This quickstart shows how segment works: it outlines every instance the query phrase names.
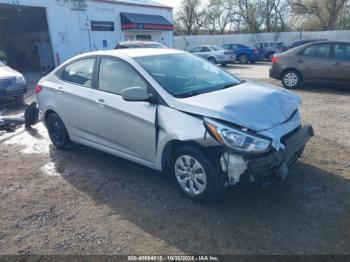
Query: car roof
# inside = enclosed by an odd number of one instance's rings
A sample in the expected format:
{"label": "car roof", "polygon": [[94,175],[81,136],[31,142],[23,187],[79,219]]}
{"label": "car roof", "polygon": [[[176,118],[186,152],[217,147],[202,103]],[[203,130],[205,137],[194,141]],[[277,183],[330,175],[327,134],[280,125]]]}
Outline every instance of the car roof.
{"label": "car roof", "polygon": [[153,41],[123,41],[118,44],[122,45],[135,44],[160,44],[160,43]]}
{"label": "car roof", "polygon": [[117,49],[101,51],[98,51],[86,53],[80,56],[81,57],[91,56],[95,55],[118,56],[122,55],[123,56],[127,56],[131,58],[138,57],[148,56],[161,55],[171,54],[186,53],[183,51],[174,49],[156,48],[134,48],[130,49]]}

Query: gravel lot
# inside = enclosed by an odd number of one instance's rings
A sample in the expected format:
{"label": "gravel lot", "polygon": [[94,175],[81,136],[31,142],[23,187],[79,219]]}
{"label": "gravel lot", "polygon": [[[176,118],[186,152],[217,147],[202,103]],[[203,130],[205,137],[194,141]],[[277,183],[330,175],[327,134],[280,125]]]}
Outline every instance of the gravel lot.
{"label": "gravel lot", "polygon": [[[218,202],[207,204],[198,204],[187,199],[176,189],[174,180],[170,177],[101,152],[81,146],[75,146],[69,151],[57,151],[50,143],[45,129],[41,123],[29,130],[20,129],[13,133],[0,133],[0,254],[235,254],[350,254],[350,89],[327,87],[311,87],[296,91],[303,99],[302,115],[305,121],[313,124],[316,134],[305,150],[304,156],[292,169],[286,182],[265,189],[248,186],[230,189]],[[246,79],[250,78],[279,85],[276,81],[267,79],[268,65],[233,66],[226,69]],[[10,108],[11,113],[19,112],[19,108]]]}

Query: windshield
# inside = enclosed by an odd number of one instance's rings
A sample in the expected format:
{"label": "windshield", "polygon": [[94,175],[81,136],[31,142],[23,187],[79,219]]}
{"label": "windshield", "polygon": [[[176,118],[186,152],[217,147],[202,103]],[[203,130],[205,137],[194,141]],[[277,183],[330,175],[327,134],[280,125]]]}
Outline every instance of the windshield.
{"label": "windshield", "polygon": [[239,79],[229,74],[207,61],[187,53],[180,53],[174,54],[149,56],[134,58],[145,70],[149,72],[160,85],[168,92],[174,96],[179,98],[183,98],[215,91],[237,85],[241,83]]}

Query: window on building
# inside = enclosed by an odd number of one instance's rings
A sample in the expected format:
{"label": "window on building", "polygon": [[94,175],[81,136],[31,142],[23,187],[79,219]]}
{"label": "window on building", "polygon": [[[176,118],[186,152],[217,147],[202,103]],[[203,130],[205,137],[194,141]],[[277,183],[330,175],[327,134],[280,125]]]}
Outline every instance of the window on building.
{"label": "window on building", "polygon": [[74,84],[80,85],[88,87],[91,87],[92,83],[92,78],[95,59],[96,58],[86,58],[88,59],[83,59],[72,63],[72,64],[67,65],[62,74],[62,80],[73,83]]}
{"label": "window on building", "polygon": [[137,40],[142,41],[151,41],[152,39],[151,35],[137,35],[136,38]]}
{"label": "window on building", "polygon": [[104,91],[111,93],[120,95],[122,90],[133,87],[141,87],[147,89],[147,85],[143,79],[135,72],[131,66],[119,60],[110,58],[102,58],[100,63],[99,82],[99,90]]}

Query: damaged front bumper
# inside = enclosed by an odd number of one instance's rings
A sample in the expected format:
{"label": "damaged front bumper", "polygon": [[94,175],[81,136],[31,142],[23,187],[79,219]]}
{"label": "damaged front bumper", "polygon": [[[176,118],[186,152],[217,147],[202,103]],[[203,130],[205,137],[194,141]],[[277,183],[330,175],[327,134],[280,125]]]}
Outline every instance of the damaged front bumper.
{"label": "damaged front bumper", "polygon": [[277,180],[283,180],[287,177],[289,168],[301,155],[307,142],[315,135],[312,126],[307,125],[299,128],[283,137],[282,137],[281,142],[285,145],[284,149],[270,151],[269,153],[257,156],[251,155],[242,155],[232,152],[227,152],[222,155],[220,160],[222,169],[228,176],[228,185],[235,185],[240,182],[253,182],[262,185],[267,185]]}

